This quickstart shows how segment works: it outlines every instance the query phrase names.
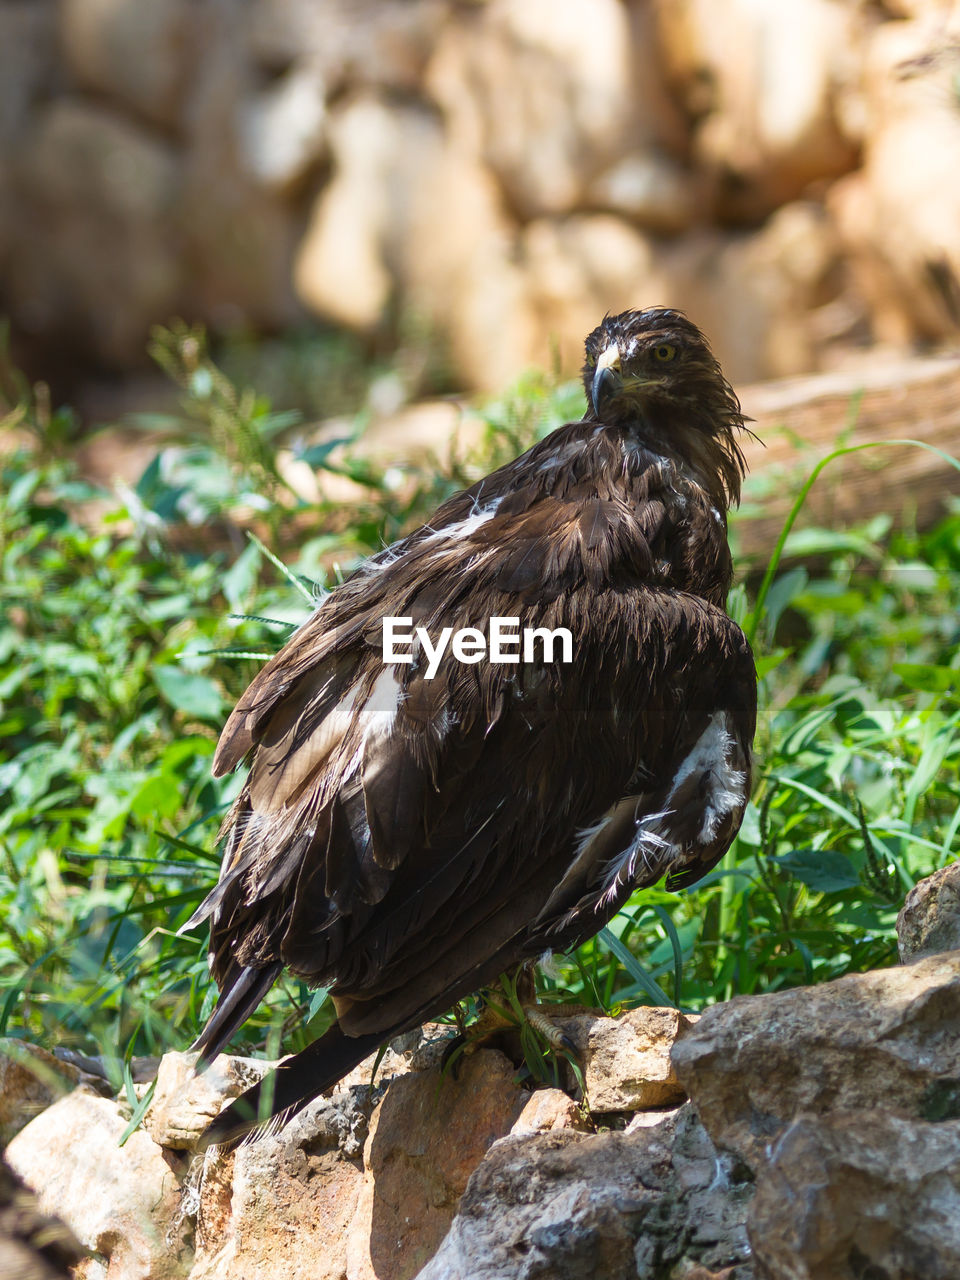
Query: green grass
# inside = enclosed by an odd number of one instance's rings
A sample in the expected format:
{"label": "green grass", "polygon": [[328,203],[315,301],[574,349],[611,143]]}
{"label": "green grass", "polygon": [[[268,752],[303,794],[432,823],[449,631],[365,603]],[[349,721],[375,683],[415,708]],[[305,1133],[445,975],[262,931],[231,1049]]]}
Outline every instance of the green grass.
{"label": "green grass", "polygon": [[[260,662],[307,612],[302,583],[330,585],[359,558],[417,523],[445,495],[582,409],[578,388],[530,378],[501,402],[487,406],[488,438],[476,452],[409,476],[399,488],[368,463],[350,459],[336,466],[368,484],[369,498],[349,514],[333,504],[306,505],[286,486],[275,460],[280,440],[297,451],[295,416],[275,413],[264,397],[239,389],[211,362],[199,331],[157,331],[154,350],[182,389],[182,411],[147,424],[168,440],[133,491],[118,497],[80,483],[68,458],[72,415],[57,413],[5,371],[6,423],[32,439],[1,458],[0,522],[0,1033],[105,1054],[120,1082],[128,1056],[185,1047],[214,1001],[201,937],[175,933],[216,877],[216,825],[239,785],[236,778],[213,781],[209,768],[219,725]],[[896,530],[890,518],[845,531],[794,529],[758,600],[741,585],[732,593],[731,611],[753,631],[762,678],[757,787],[740,836],[724,863],[687,895],[655,890],[639,895],[597,938],[561,961],[542,985],[603,1006],[654,1001],[694,1009],[741,992],[770,991],[895,962],[895,914],[909,885],[954,857],[960,824],[960,511],[930,533]],[[241,1034],[242,1047],[297,1049],[331,1016],[322,996],[287,978]],[[292,582],[241,530],[251,519],[268,547],[299,579]],[[303,445],[299,454],[318,469],[333,468],[330,451]]]}

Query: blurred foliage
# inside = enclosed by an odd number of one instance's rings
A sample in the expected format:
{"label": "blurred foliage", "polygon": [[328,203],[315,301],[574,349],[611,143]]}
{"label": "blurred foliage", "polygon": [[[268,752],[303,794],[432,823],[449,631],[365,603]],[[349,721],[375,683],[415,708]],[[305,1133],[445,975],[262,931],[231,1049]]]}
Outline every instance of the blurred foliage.
{"label": "blurred foliage", "polygon": [[[583,410],[579,388],[537,376],[483,411],[490,428],[481,446],[414,473],[383,472],[338,444],[297,441],[298,421],[234,382],[210,359],[202,333],[183,326],[155,333],[154,353],[181,388],[180,413],[147,423],[167,440],[134,488],[118,495],[91,489],[65,458],[72,417],[0,369],[0,417],[19,442],[0,444],[0,1032],[102,1053],[120,1074],[125,1057],[186,1046],[214,1002],[202,936],[175,933],[216,878],[216,829],[240,782],[210,778],[209,763],[224,715],[257,668],[312,606],[303,598],[423,519],[440,499]],[[732,593],[731,611],[755,632],[762,685],[757,784],[740,836],[721,866],[685,895],[646,890],[579,952],[560,958],[541,986],[589,1004],[674,1003],[691,1010],[731,995],[819,981],[894,962],[894,919],[905,890],[950,859],[960,825],[960,515],[957,511],[932,532],[895,531],[887,518],[856,529],[792,532],[758,613],[742,584]],[[331,1017],[324,996],[287,977],[240,1034],[244,1047],[302,1048]],[[336,502],[305,502],[285,482],[276,457],[280,441],[312,469],[359,479],[369,496],[346,511]],[[251,525],[289,569],[243,535]]]}

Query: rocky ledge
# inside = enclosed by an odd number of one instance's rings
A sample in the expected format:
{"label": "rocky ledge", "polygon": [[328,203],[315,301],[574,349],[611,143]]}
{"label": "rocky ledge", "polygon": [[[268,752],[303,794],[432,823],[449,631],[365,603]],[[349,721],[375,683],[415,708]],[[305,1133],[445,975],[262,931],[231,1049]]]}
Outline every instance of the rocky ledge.
{"label": "rocky ledge", "polygon": [[[693,1019],[665,1009],[636,1009],[616,1019],[583,1015],[564,1023],[585,1062],[586,1100],[578,1105],[559,1089],[528,1089],[505,1054],[484,1048],[465,1058],[457,1076],[439,1070],[444,1029],[433,1027],[388,1051],[374,1081],[372,1059],[279,1132],[231,1155],[193,1155],[196,1137],[213,1114],[267,1064],[223,1056],[206,1076],[197,1079],[185,1054],[166,1055],[145,1124],[119,1145],[127,1120],[123,1105],[97,1090],[95,1075],[14,1041],[0,1047],[0,1115],[13,1136],[6,1153],[10,1166],[38,1196],[34,1205],[18,1187],[18,1248],[26,1258],[44,1213],[58,1213],[88,1252],[71,1273],[85,1280],[521,1280],[593,1277],[616,1280],[954,1280],[960,1273],[960,950],[926,952],[959,939],[950,929],[960,872],[953,866],[912,891],[901,917],[902,967],[847,977],[815,987],[735,999]],[[14,1276],[64,1274],[67,1254]],[[0,1259],[3,1251],[11,1217],[0,1212]]]}

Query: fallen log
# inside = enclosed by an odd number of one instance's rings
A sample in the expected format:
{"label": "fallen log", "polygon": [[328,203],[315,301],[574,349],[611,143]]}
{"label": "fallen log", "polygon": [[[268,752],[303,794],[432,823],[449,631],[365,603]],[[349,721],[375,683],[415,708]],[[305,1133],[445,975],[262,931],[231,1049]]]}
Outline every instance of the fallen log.
{"label": "fallen log", "polygon": [[960,459],[960,356],[902,359],[880,367],[812,375],[750,385],[740,389],[744,411],[755,421],[750,425],[758,438],[746,441],[744,449],[750,469],[741,510],[733,517],[734,535],[740,562],[766,561],[801,486],[816,464],[841,445],[884,444],[833,460],[818,477],[804,505],[796,527],[815,525],[837,529],[882,513],[928,528],[946,513],[950,496],[960,494],[960,472],[932,450],[892,441],[917,440]]}

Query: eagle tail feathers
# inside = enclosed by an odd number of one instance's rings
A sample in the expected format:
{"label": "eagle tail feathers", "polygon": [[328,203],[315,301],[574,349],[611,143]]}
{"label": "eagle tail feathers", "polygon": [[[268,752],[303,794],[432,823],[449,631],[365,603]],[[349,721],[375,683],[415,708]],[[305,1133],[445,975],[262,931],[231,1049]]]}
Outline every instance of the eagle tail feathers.
{"label": "eagle tail feathers", "polygon": [[236,1032],[257,1008],[284,967],[280,961],[262,968],[246,967],[239,968],[230,984],[224,983],[224,990],[212,1015],[197,1038],[190,1047],[190,1051],[202,1051],[195,1068],[199,1072],[205,1070],[222,1051]]}
{"label": "eagle tail feathers", "polygon": [[210,1124],[201,1136],[198,1148],[201,1152],[215,1145],[221,1152],[228,1152],[268,1134],[274,1134],[318,1096],[334,1085],[382,1043],[384,1035],[378,1032],[355,1037],[346,1036],[335,1023],[325,1034],[299,1053],[283,1062],[274,1070],[231,1102]]}

